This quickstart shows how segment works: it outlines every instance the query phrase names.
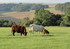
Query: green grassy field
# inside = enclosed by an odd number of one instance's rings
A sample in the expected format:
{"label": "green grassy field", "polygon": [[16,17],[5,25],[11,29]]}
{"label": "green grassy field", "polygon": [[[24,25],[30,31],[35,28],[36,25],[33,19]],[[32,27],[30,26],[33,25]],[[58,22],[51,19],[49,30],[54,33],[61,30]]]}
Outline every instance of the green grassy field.
{"label": "green grassy field", "polygon": [[56,9],[54,8],[47,8],[44,10],[47,10],[52,11]]}
{"label": "green grassy field", "polygon": [[[28,33],[29,34],[25,37],[23,36],[19,36],[21,35],[16,33],[16,36],[12,36],[11,29],[12,28],[5,28],[7,27],[3,28],[4,27],[0,28],[0,49],[70,49],[70,27],[46,27],[46,29],[51,33],[48,35],[40,34],[36,32],[37,33],[32,34]],[[28,27],[27,30],[28,32]]]}
{"label": "green grassy field", "polygon": [[15,11],[11,11],[9,12],[4,12],[1,14],[5,14],[14,13],[18,13]]}
{"label": "green grassy field", "polygon": [[[51,11],[55,10],[55,8],[45,8],[45,10]],[[30,12],[35,12],[35,10],[30,10]]]}

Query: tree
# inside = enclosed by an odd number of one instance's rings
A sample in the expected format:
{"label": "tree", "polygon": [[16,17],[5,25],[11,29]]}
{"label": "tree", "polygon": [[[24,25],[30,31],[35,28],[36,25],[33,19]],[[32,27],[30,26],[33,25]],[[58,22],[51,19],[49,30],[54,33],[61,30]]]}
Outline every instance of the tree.
{"label": "tree", "polygon": [[2,27],[7,27],[8,25],[8,23],[6,22],[4,23],[3,23]]}
{"label": "tree", "polygon": [[13,24],[17,24],[15,22],[2,19],[0,19],[0,27],[11,27],[12,25]]}
{"label": "tree", "polygon": [[16,11],[21,12],[23,11],[23,4],[21,3],[20,3],[15,6],[11,8]]}
{"label": "tree", "polygon": [[61,27],[62,25],[66,26],[70,26],[70,7],[68,7],[66,13],[64,14],[66,15],[62,17],[63,21],[61,23]]}
{"label": "tree", "polygon": [[21,25],[27,26],[27,27],[34,22],[32,21],[34,20],[31,20],[27,17],[25,17],[21,23]]}
{"label": "tree", "polygon": [[15,22],[11,21],[9,21],[7,25],[9,26],[7,27],[11,27],[13,24],[17,24]]}
{"label": "tree", "polygon": [[36,10],[42,8],[48,8],[48,5],[36,4],[24,4],[20,3],[20,4],[15,5],[17,6],[12,7],[12,9],[19,12],[32,10]]}
{"label": "tree", "polygon": [[45,25],[50,26],[48,25],[52,26],[55,25],[53,26],[58,25],[59,25],[60,21],[57,20],[60,20],[61,16],[62,15],[55,15],[52,13],[51,13],[48,11],[44,9],[38,9],[40,10],[36,10],[35,13],[34,23],[37,24],[47,26]]}
{"label": "tree", "polygon": [[70,6],[70,2],[68,2],[61,4],[57,4],[55,7],[56,10],[59,10],[63,12],[66,12],[68,7]]}

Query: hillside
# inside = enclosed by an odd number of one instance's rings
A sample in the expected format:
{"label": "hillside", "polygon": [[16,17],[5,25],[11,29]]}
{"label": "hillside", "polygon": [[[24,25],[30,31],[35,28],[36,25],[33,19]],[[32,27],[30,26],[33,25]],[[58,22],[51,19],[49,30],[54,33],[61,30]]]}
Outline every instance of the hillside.
{"label": "hillside", "polygon": [[5,13],[1,15],[3,16],[0,16],[1,17],[12,17],[12,18],[21,20],[26,17],[30,17],[29,18],[31,21],[33,19],[35,15],[34,12],[18,12],[14,13]]}
{"label": "hillside", "polygon": [[[8,12],[10,13],[6,13],[0,14],[0,19],[12,20],[10,21],[14,20],[12,21],[18,21],[23,20],[23,18],[27,17],[31,20],[34,18],[35,14],[35,12]],[[52,13],[57,14],[63,14],[63,12],[56,10],[49,8],[51,9],[45,9],[48,10]]]}
{"label": "hillside", "polygon": [[7,4],[0,4],[0,11],[14,11],[23,12],[31,10],[34,10],[42,8],[48,8],[48,5],[36,4],[34,4],[30,3],[32,4],[24,3],[13,4],[13,2],[11,5],[11,3]]}
{"label": "hillside", "polygon": [[53,8],[59,3],[46,3],[48,4],[44,3],[47,5],[51,8]]}

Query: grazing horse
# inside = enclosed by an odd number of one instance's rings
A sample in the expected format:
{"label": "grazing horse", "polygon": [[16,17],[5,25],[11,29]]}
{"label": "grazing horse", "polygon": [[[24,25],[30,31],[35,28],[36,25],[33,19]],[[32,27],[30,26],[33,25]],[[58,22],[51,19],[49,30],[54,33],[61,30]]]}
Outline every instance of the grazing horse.
{"label": "grazing horse", "polygon": [[27,35],[26,28],[23,26],[16,25],[12,25],[12,28],[13,36],[15,36],[15,32],[20,33],[21,37],[22,35],[23,33],[25,37]]}
{"label": "grazing horse", "polygon": [[42,32],[44,28],[45,27],[41,25],[31,24],[30,23],[29,31],[33,33],[35,32],[33,31],[37,31]]}

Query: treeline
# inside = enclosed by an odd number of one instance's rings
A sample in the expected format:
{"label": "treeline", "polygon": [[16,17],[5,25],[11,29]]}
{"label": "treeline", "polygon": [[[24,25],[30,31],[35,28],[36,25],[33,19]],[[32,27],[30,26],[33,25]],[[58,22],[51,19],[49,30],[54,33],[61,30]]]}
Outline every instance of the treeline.
{"label": "treeline", "polygon": [[40,9],[35,11],[35,18],[33,20],[29,20],[29,18],[24,18],[21,24],[26,25],[24,26],[29,26],[31,24],[36,24],[46,26],[70,26],[70,8],[69,8],[65,15],[60,15],[58,14],[56,15],[44,9]]}
{"label": "treeline", "polygon": [[15,4],[11,3],[13,4],[8,3],[10,4],[0,4],[0,11],[16,11],[20,12],[25,11],[34,10],[42,8],[48,8],[48,5],[36,4],[25,4],[21,3]]}
{"label": "treeline", "polygon": [[70,2],[68,2],[61,4],[57,4],[55,7],[56,10],[60,10],[61,11],[66,12],[67,10],[70,6]]}
{"label": "treeline", "polygon": [[13,24],[17,24],[15,22],[6,20],[0,19],[0,27],[11,27],[12,25]]}
{"label": "treeline", "polygon": [[13,11],[12,8],[18,4],[0,4],[0,11]]}

